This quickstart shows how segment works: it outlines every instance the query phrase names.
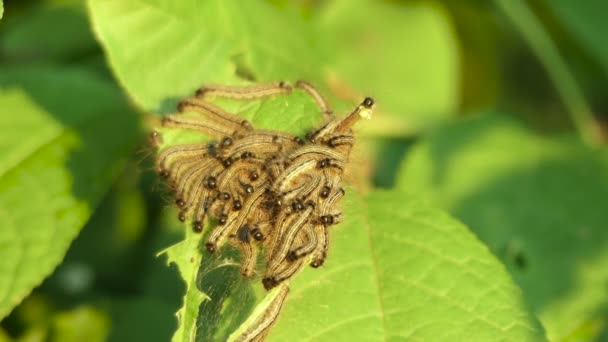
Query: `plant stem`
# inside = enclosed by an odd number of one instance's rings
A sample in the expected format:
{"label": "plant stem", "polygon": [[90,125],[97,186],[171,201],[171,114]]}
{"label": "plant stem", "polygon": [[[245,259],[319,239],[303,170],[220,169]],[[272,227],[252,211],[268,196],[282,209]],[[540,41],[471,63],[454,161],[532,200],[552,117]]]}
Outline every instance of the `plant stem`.
{"label": "plant stem", "polygon": [[520,32],[531,49],[543,65],[567,109],[573,123],[584,141],[591,145],[600,143],[601,139],[600,131],[590,107],[586,101],[583,93],[551,38],[526,2],[521,0],[495,0],[496,4]]}

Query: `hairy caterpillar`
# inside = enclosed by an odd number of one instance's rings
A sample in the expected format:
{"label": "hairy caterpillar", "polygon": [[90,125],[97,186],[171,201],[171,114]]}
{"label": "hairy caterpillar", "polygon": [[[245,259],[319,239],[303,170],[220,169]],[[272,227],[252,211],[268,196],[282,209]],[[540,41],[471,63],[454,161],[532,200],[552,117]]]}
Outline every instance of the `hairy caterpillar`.
{"label": "hairy caterpillar", "polygon": [[[195,232],[201,232],[207,219],[212,216],[218,222],[208,235],[205,246],[209,253],[215,252],[227,242],[239,247],[243,256],[241,272],[246,278],[254,275],[257,255],[265,255],[265,268],[262,282],[267,291],[294,275],[306,264],[317,267],[323,264],[329,247],[329,226],[341,222],[343,216],[337,206],[344,195],[341,182],[355,139],[351,128],[361,117],[368,118],[375,103],[371,98],[366,98],[345,118],[336,118],[323,96],[308,82],[299,81],[292,85],[282,81],[241,87],[221,85],[202,86],[194,96],[179,102],[176,114],[169,115],[162,120],[162,127],[197,131],[211,138],[212,143],[184,144],[165,147],[157,154],[156,168],[176,194],[175,202],[180,209],[179,220],[190,222]],[[252,123],[209,102],[213,98],[225,98],[237,100],[250,100],[291,93],[298,88],[310,96],[325,116],[324,124],[307,134],[305,139],[281,132],[255,128]],[[155,132],[155,140],[160,141],[160,134]],[[266,253],[258,253],[259,248],[265,249]]]}

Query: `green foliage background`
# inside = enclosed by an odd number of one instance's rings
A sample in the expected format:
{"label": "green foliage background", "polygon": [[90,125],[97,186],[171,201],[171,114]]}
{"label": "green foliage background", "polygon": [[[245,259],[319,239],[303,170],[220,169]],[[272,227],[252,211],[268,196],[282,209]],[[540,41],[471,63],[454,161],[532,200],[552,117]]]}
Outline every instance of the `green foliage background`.
{"label": "green foliage background", "polygon": [[[331,254],[322,269],[306,269],[291,282],[289,298],[268,341],[463,341],[608,341],[608,210],[608,153],[605,146],[606,96],[608,69],[606,6],[603,1],[527,1],[313,0],[87,0],[0,1],[0,341],[216,341],[233,340],[268,299],[258,280],[242,280],[236,267],[199,251],[200,238],[177,221],[171,198],[152,170],[152,149],[144,137],[177,102],[203,84],[306,79],[319,86],[339,111],[346,111],[368,94],[379,103],[373,120],[358,125],[359,147],[343,206],[345,222],[332,231]],[[299,93],[250,103],[221,103],[261,127],[301,134],[320,123],[320,116],[310,98]],[[204,138],[182,132],[165,131],[165,144]]]}

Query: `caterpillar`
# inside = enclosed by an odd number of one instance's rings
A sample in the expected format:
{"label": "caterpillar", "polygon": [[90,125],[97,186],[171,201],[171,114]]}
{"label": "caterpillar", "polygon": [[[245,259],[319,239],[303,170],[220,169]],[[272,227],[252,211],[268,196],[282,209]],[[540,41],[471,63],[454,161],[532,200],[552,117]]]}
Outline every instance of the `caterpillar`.
{"label": "caterpillar", "polygon": [[[162,138],[159,132],[153,132],[153,137],[159,147],[155,167],[176,194],[175,203],[180,209],[179,220],[190,224],[195,232],[201,232],[210,217],[218,224],[211,229],[205,242],[207,253],[216,253],[224,244],[229,243],[239,248],[243,257],[241,272],[246,278],[255,275],[256,260],[260,254],[265,258],[262,282],[267,291],[289,279],[308,263],[314,268],[321,266],[327,256],[329,245],[329,227],[343,220],[338,206],[344,192],[340,185],[355,141],[352,126],[361,118],[369,118],[375,102],[368,96],[345,117],[337,118],[326,100],[312,84],[299,80],[292,85],[283,81],[244,86],[209,85],[199,88],[193,96],[179,101],[176,113],[166,116],[161,123],[164,128],[187,130],[197,132],[211,139],[210,143],[179,144],[171,146],[161,146]],[[312,98],[325,118],[323,124],[307,133],[305,139],[282,132],[257,128],[250,122],[213,104],[211,100],[218,98],[246,101],[290,94],[298,89]],[[257,249],[264,249],[266,253],[259,253]]]}

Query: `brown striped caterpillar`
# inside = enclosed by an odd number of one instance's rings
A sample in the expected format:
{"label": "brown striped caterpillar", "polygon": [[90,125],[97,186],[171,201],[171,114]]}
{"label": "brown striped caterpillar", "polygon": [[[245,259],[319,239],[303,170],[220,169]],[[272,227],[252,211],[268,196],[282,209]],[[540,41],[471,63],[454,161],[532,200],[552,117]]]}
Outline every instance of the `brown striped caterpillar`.
{"label": "brown striped caterpillar", "polygon": [[286,286],[282,286],[276,290],[278,291],[275,296],[265,308],[261,315],[250,325],[248,329],[234,340],[236,342],[259,342],[263,341],[269,332],[272,325],[276,322],[288,293],[290,289]]}
{"label": "brown striped caterpillar", "polygon": [[[289,279],[305,265],[320,266],[326,258],[329,245],[329,227],[343,220],[338,205],[344,193],[340,185],[355,139],[351,127],[362,117],[369,118],[374,102],[368,97],[344,118],[336,118],[326,100],[310,83],[299,81],[292,86],[284,81],[240,87],[221,85],[211,85],[200,88],[194,96],[180,101],[177,108],[178,113],[169,115],[162,120],[162,127],[198,132],[213,140],[209,143],[192,143],[161,147],[157,156],[156,169],[166,179],[176,196],[175,202],[180,209],[179,219],[192,225],[194,231],[201,232],[208,218],[213,218],[218,224],[209,231],[204,245],[209,253],[217,252],[226,242],[238,247],[242,255],[241,273],[248,278],[255,274],[258,255],[264,255],[263,285],[268,290]],[[271,96],[291,94],[296,89],[309,95],[325,116],[325,122],[320,127],[308,133],[305,139],[278,131],[255,128],[252,123],[211,103],[214,98],[225,98],[239,101],[261,99]],[[158,145],[163,140],[156,131],[153,135]]]}

